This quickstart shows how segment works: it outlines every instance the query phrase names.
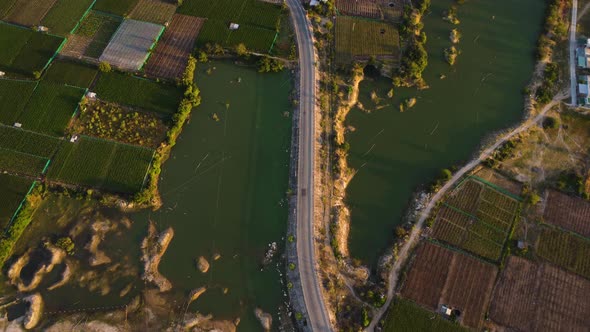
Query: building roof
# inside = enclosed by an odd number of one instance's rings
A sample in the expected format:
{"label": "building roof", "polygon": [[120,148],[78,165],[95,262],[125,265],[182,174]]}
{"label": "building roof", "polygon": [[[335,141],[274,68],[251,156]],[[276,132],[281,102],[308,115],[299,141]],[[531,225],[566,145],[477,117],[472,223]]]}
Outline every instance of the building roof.
{"label": "building roof", "polygon": [[588,84],[579,84],[578,87],[579,93],[583,95],[588,95],[589,93]]}
{"label": "building roof", "polygon": [[586,67],[586,58],[583,56],[578,56],[577,59],[577,63],[578,67]]}

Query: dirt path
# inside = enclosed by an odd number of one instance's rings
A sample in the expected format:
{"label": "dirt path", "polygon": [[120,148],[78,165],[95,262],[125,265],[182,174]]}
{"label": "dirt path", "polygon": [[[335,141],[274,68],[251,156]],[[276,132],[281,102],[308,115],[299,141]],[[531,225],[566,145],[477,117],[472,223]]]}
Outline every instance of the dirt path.
{"label": "dirt path", "polygon": [[590,2],[589,2],[580,10],[577,16],[577,20],[580,20],[586,13],[590,8]]}
{"label": "dirt path", "polygon": [[436,204],[454,184],[458,181],[468,172],[488,157],[499,147],[504,143],[522,132],[527,130],[532,126],[538,123],[551,108],[559,103],[562,99],[568,96],[560,92],[552,101],[544,107],[538,115],[528,119],[519,126],[500,138],[491,146],[487,148],[476,158],[457,171],[451,179],[433,196],[426,207],[422,212],[418,221],[412,231],[409,238],[400,250],[398,257],[391,270],[389,276],[387,298],[386,303],[376,312],[370,324],[365,331],[374,331],[376,326],[387,310],[391,303],[397,283],[400,269],[408,257],[410,251],[415,245],[419,239],[423,224]]}

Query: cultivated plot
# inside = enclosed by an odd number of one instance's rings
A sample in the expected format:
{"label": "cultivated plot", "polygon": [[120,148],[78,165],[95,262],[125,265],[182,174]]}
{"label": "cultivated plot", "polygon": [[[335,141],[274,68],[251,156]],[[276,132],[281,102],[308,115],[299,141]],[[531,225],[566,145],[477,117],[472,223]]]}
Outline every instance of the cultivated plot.
{"label": "cultivated plot", "polygon": [[33,182],[32,180],[5,174],[0,174],[0,228],[4,229],[8,224],[11,218],[28,192]]}
{"label": "cultivated plot", "polygon": [[585,331],[590,324],[590,302],[586,299],[590,298],[590,281],[584,279],[547,264],[536,264],[519,257],[510,257],[495,289],[489,312],[491,320],[510,329],[525,331]]}
{"label": "cultivated plot", "polygon": [[106,62],[113,66],[123,70],[136,71],[141,69],[149,54],[150,49],[158,39],[164,28],[163,26],[155,24],[133,20],[125,20],[120,26],[98,60]]}
{"label": "cultivated plot", "polygon": [[401,292],[402,296],[411,300],[433,311],[440,311],[442,304],[460,312],[458,319],[464,325],[475,328],[481,327],[487,305],[489,301],[497,271],[495,266],[465,255],[428,242],[419,247],[415,258],[409,271]]}
{"label": "cultivated plot", "polygon": [[536,251],[537,255],[556,265],[590,279],[590,240],[581,237],[573,234],[550,228],[545,228],[539,237],[536,246]]}
{"label": "cultivated plot", "polygon": [[28,27],[38,25],[57,0],[17,0],[12,6],[9,12],[3,20]]}
{"label": "cultivated plot", "polygon": [[143,185],[145,177],[153,156],[153,150],[109,141],[91,138],[83,136],[77,143],[64,143],[52,161],[48,173],[48,180],[107,190],[120,193],[134,193],[139,191]]}
{"label": "cultivated plot", "polygon": [[469,179],[458,186],[447,198],[438,212],[433,229],[433,237],[437,239],[466,250],[485,258],[496,261],[500,259],[505,243],[519,212],[520,203],[516,196],[512,197],[508,193],[500,192],[501,188],[496,188],[477,180]]}
{"label": "cultivated plot", "polygon": [[26,176],[36,176],[40,175],[48,163],[49,159],[38,156],[23,153],[11,150],[0,148],[0,172],[7,172],[11,174]]}
{"label": "cultivated plot", "polygon": [[12,127],[0,125],[0,149],[10,150],[26,154],[47,158],[51,158],[63,141],[60,139],[46,135]]}
{"label": "cultivated plot", "polygon": [[400,55],[399,34],[395,26],[391,24],[376,21],[372,21],[350,17],[339,16],[336,20],[336,30],[335,34],[336,42],[336,56],[338,61],[347,62],[357,58],[362,59],[367,59],[371,57],[385,57],[394,59],[398,59]]}
{"label": "cultivated plot", "polygon": [[87,64],[72,62],[61,60],[54,60],[48,69],[43,79],[44,81],[65,84],[82,88],[89,88],[95,77],[98,72],[96,68]]}
{"label": "cultivated plot", "polygon": [[545,222],[577,233],[586,237],[590,237],[590,203],[586,200],[568,195],[554,190],[550,190],[547,195],[545,205],[543,217]]}
{"label": "cultivated plot", "polygon": [[37,85],[37,82],[29,81],[21,81],[4,79],[0,79],[0,123],[8,125],[12,125],[16,122],[17,118],[22,111]]}
{"label": "cultivated plot", "polygon": [[163,25],[171,20],[177,8],[175,4],[168,0],[140,0],[131,12],[129,18],[137,20],[159,24]]}
{"label": "cultivated plot", "polygon": [[93,8],[97,10],[121,16],[127,16],[133,9],[137,5],[138,0],[97,0]]}
{"label": "cultivated plot", "polygon": [[188,58],[194,47],[195,40],[205,20],[200,18],[184,15],[176,14],[160,40],[154,52],[151,56],[145,68],[145,72],[150,76],[164,78],[173,80],[181,77],[186,66]]}
{"label": "cultivated plot", "polygon": [[93,2],[92,0],[57,0],[57,1],[41,21],[41,25],[48,27],[51,33],[64,36],[70,33],[78,23],[81,18]]}
{"label": "cultivated plot", "polygon": [[70,36],[65,46],[61,52],[62,55],[77,58],[85,58],[98,59],[106,47],[121,23],[121,18],[115,17],[94,11],[91,11],[83,20],[78,28],[76,29],[75,34]]}
{"label": "cultivated plot", "polygon": [[469,330],[451,321],[422,308],[411,301],[405,299],[397,298],[391,307],[386,317],[382,332],[397,332],[420,331],[453,332],[469,331]]}
{"label": "cultivated plot", "polygon": [[379,3],[384,1],[382,0],[337,0],[336,5],[338,12],[343,15],[355,16],[359,16],[363,17],[376,19],[381,18],[381,12],[379,7]]}

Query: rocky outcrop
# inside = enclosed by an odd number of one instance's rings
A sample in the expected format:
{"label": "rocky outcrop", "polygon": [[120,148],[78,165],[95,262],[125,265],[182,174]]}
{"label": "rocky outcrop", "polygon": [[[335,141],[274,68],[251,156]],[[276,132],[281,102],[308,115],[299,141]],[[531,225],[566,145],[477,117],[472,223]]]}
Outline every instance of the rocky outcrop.
{"label": "rocky outcrop", "polygon": [[33,329],[38,324],[40,320],[42,315],[43,305],[43,299],[39,293],[35,293],[23,299],[24,301],[29,303],[29,307],[26,313],[23,321],[23,325],[25,329]]}
{"label": "rocky outcrop", "polygon": [[150,221],[148,228],[148,234],[142,242],[141,248],[143,253],[142,260],[144,263],[144,270],[143,279],[156,285],[159,289],[162,292],[170,290],[172,287],[172,283],[159,272],[159,265],[162,257],[166,251],[174,235],[174,230],[170,227],[158,235],[154,223]]}
{"label": "rocky outcrop", "polygon": [[261,324],[265,331],[270,331],[272,326],[272,315],[269,314],[264,312],[259,308],[256,308],[254,312],[257,318]]}
{"label": "rocky outcrop", "polygon": [[200,296],[208,289],[205,286],[192,290],[189,296],[189,300],[188,303],[189,305],[200,297]]}
{"label": "rocky outcrop", "polygon": [[210,265],[208,261],[202,256],[200,256],[197,260],[197,266],[200,272],[205,273],[209,271]]}
{"label": "rocky outcrop", "polygon": [[54,284],[48,287],[47,289],[51,291],[64,285],[69,281],[72,275],[72,271],[71,264],[67,261],[66,260],[64,272],[62,272],[61,279]]}
{"label": "rocky outcrop", "polygon": [[37,288],[42,281],[44,276],[48,273],[52,271],[54,267],[62,262],[67,255],[64,250],[49,243],[45,243],[44,248],[49,254],[49,260],[40,264],[37,270],[28,284],[25,284],[21,277],[21,271],[29,262],[33,250],[29,250],[12,265],[8,272],[8,276],[11,283],[17,287],[20,292],[29,292]]}

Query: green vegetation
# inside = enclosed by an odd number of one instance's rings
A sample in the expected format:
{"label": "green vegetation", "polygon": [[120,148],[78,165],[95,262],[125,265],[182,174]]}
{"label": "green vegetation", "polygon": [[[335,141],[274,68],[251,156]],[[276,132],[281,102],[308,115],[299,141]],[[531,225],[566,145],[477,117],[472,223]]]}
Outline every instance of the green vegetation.
{"label": "green vegetation", "polygon": [[395,26],[387,23],[350,17],[341,16],[336,19],[335,37],[336,37],[335,49],[337,61],[341,63],[349,63],[356,57],[361,57],[366,58],[374,56],[388,56],[398,58],[400,50],[399,35]]}
{"label": "green vegetation", "polygon": [[102,53],[108,44],[111,38],[118,28],[121,23],[121,19],[94,11],[91,11],[84,19],[78,28],[75,32],[76,35],[83,37],[91,38],[91,42],[85,50],[83,55],[95,58],[99,58]]}
{"label": "green vegetation", "polygon": [[559,73],[558,65],[555,63],[547,63],[544,70],[543,79],[541,86],[537,89],[536,93],[537,101],[541,104],[545,104],[549,103],[552,99],[556,89],[555,83],[556,83],[558,79]]}
{"label": "green vegetation", "polygon": [[0,123],[3,123],[7,125],[13,125],[18,117],[18,116],[22,111],[37,85],[37,82],[27,81],[16,81],[5,79],[0,79]]}
{"label": "green vegetation", "polygon": [[258,71],[262,73],[273,72],[279,72],[283,70],[284,68],[284,63],[280,60],[275,59],[273,58],[265,57],[261,57],[261,58],[258,63]]}
{"label": "green vegetation", "polygon": [[44,81],[48,81],[57,83],[66,84],[82,88],[89,88],[96,76],[97,70],[93,67],[86,64],[64,61],[54,60],[44,76]]}
{"label": "green vegetation", "polygon": [[69,255],[73,255],[75,247],[75,245],[71,238],[68,236],[64,237],[60,237],[56,242],[56,246],[64,250]]}
{"label": "green vegetation", "polygon": [[386,318],[382,332],[389,332],[424,331],[450,332],[469,331],[457,324],[443,318],[437,314],[426,310],[411,301],[398,298],[393,304]]}
{"label": "green vegetation", "polygon": [[237,30],[231,31],[228,25],[221,21],[213,21],[207,20],[199,33],[197,40],[197,45],[204,46],[207,44],[219,44],[224,47],[228,48],[232,48],[239,44],[244,44],[249,49],[264,53],[268,52],[276,35],[275,31],[256,27],[242,26]]}
{"label": "green vegetation", "polygon": [[22,175],[37,176],[42,172],[49,159],[12,150],[0,148],[0,171],[4,172],[5,171]]}
{"label": "green vegetation", "polygon": [[0,125],[0,148],[21,152],[46,158],[50,158],[57,150],[61,143],[59,139],[45,135],[35,133],[11,127]]}
{"label": "green vegetation", "polygon": [[33,94],[24,111],[19,117],[17,121],[21,123],[24,129],[30,130],[57,136],[63,136],[66,128],[82,97],[85,90],[78,88],[65,85],[46,82],[41,82]]}
{"label": "green vegetation", "polygon": [[590,252],[590,240],[581,237],[581,236],[547,227],[541,234],[538,240],[536,249],[537,255],[561,267],[590,279],[590,255],[587,254]]}
{"label": "green vegetation", "polygon": [[173,114],[179,102],[182,98],[182,90],[176,87],[157,83],[156,82],[119,73],[112,72],[110,73],[103,73],[100,77],[96,85],[95,90],[100,99],[121,104],[140,108],[164,114]]}
{"label": "green vegetation", "polygon": [[65,143],[53,159],[47,176],[49,180],[75,184],[122,193],[135,193],[142,188],[145,176],[152,158],[153,150],[102,140],[85,137],[81,137],[78,143]]}
{"label": "green vegetation", "polygon": [[45,16],[40,24],[49,27],[51,33],[64,36],[70,33],[71,31],[76,25],[81,17],[93,2],[93,0],[58,0]]}
{"label": "green vegetation", "polygon": [[6,174],[0,174],[0,227],[4,228],[8,223],[29,190],[33,182],[32,180],[27,179]]}
{"label": "green vegetation", "polygon": [[132,11],[136,4],[137,4],[138,0],[98,0],[94,5],[93,9],[118,15],[123,17],[128,15]]}
{"label": "green vegetation", "polygon": [[568,24],[568,20],[563,18],[561,14],[569,12],[565,8],[571,1],[561,0],[550,0],[550,3],[547,9],[547,13],[545,21],[545,30],[539,39],[538,48],[538,54],[541,59],[546,59],[550,58],[552,54],[552,50],[556,43],[567,38]]}
{"label": "green vegetation", "polygon": [[32,76],[34,72],[43,70],[49,60],[55,53],[62,43],[63,39],[58,37],[40,33],[27,29],[6,24],[0,23],[0,39],[2,42],[2,48],[0,48],[0,70],[19,74]]}
{"label": "green vegetation", "polygon": [[445,59],[449,65],[454,65],[456,61],[456,59],[460,52],[459,51],[455,46],[450,46],[450,47],[444,50]]}
{"label": "green vegetation", "polygon": [[[10,256],[14,246],[24,231],[31,221],[36,210],[42,201],[41,189],[36,189],[27,196],[26,200],[18,214],[6,231],[0,238],[0,266],[3,266],[5,262]],[[2,181],[0,175],[0,188],[7,188]]]}

